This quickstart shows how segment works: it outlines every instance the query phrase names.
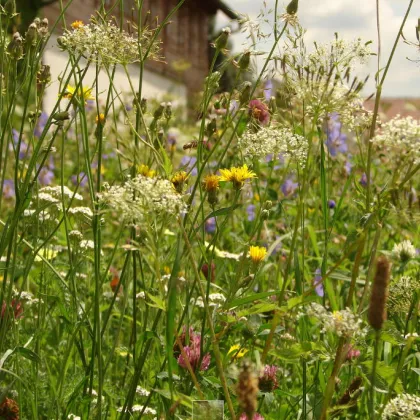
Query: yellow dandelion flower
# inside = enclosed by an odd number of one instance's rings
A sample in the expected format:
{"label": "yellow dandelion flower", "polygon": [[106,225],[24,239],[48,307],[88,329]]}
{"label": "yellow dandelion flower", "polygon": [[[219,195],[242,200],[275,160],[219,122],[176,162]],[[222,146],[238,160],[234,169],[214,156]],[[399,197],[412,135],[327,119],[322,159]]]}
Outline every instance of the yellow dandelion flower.
{"label": "yellow dandelion flower", "polygon": [[219,184],[221,177],[217,175],[211,174],[205,177],[202,184],[204,189],[208,194],[207,198],[210,205],[215,205],[218,201],[217,195],[217,191],[219,188]]}
{"label": "yellow dandelion flower", "polygon": [[152,178],[155,177],[156,173],[156,171],[151,169],[148,165],[146,165],[142,164],[138,166],[138,173],[148,178]]}
{"label": "yellow dandelion flower", "polygon": [[233,360],[234,359],[238,359],[244,357],[244,356],[248,351],[247,349],[243,348],[238,344],[231,346],[228,352],[228,355],[232,355]]}
{"label": "yellow dandelion flower", "polygon": [[74,21],[71,25],[71,27],[75,30],[82,28],[84,25],[83,21],[79,20]]}
{"label": "yellow dandelion flower", "polygon": [[249,179],[254,178],[257,176],[254,172],[250,170],[246,164],[241,167],[232,167],[229,169],[220,169],[221,177],[220,181],[232,181],[234,188],[239,189],[243,186],[245,181]]}
{"label": "yellow dandelion flower", "polygon": [[203,181],[203,187],[206,192],[215,191],[219,188],[219,183],[221,179],[221,177],[217,175],[211,174],[205,177]]}
{"label": "yellow dandelion flower", "polygon": [[76,88],[70,85],[68,85],[64,93],[63,97],[67,99],[71,100],[74,98],[81,100],[86,104],[88,99],[89,100],[93,100],[94,98],[91,93],[92,92],[92,88],[86,87],[79,88],[76,92]]}
{"label": "yellow dandelion flower", "polygon": [[178,193],[182,193],[184,184],[187,180],[188,178],[188,174],[184,171],[179,171],[172,176],[171,181],[175,189]]}
{"label": "yellow dandelion flower", "polygon": [[267,249],[264,247],[254,246],[250,246],[249,253],[249,255],[253,263],[257,264],[261,262],[265,257],[267,253]]}
{"label": "yellow dandelion flower", "polygon": [[104,113],[99,113],[101,114],[97,115],[95,120],[97,124],[100,123],[102,125],[104,125],[106,120],[105,117]]}

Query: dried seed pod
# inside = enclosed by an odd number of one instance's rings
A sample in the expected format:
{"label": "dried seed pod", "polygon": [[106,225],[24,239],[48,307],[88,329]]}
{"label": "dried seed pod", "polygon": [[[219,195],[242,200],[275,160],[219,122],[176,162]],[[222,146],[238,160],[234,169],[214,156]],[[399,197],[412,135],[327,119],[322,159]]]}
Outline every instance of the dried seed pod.
{"label": "dried seed pod", "polygon": [[238,378],[238,383],[236,388],[237,396],[240,405],[242,409],[246,414],[249,419],[252,419],[256,410],[257,406],[257,395],[259,390],[258,385],[259,381],[250,362],[246,361],[242,364],[241,371]]}
{"label": "dried seed pod", "polygon": [[376,265],[376,273],[373,282],[368,315],[369,324],[376,330],[380,330],[381,329],[386,318],[386,303],[388,295],[388,287],[390,276],[390,262],[384,257],[378,257]]}

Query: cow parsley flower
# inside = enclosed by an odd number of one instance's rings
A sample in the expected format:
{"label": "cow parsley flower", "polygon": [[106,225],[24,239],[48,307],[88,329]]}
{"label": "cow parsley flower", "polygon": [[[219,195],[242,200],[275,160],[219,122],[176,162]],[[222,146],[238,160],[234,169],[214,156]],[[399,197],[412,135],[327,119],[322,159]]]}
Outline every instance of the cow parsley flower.
{"label": "cow parsley flower", "polygon": [[389,401],[384,410],[382,416],[382,420],[393,419],[399,419],[414,420],[419,418],[420,414],[420,397],[410,394],[404,394],[399,395],[395,398]]}
{"label": "cow parsley flower", "polygon": [[392,156],[399,161],[405,158],[416,164],[420,164],[420,122],[414,119],[410,116],[402,118],[398,115],[395,118],[382,125],[380,132],[371,140],[374,145],[387,154],[392,153]]}
{"label": "cow parsley flower", "polygon": [[371,118],[370,113],[363,109],[359,93],[365,82],[351,76],[351,72],[356,65],[365,63],[371,54],[369,44],[358,39],[351,42],[344,41],[336,36],[332,42],[324,45],[316,44],[313,51],[308,52],[304,40],[304,30],[296,24],[295,34],[291,34],[286,42],[285,52],[281,59],[281,65],[285,91],[289,93],[293,100],[305,105],[304,109],[306,114],[317,119],[321,122],[330,113],[339,112],[345,125],[351,130],[356,126],[369,124]]}
{"label": "cow parsley flower", "polygon": [[306,159],[308,148],[308,142],[304,137],[293,133],[293,131],[288,128],[274,127],[262,127],[258,132],[248,131],[239,139],[238,144],[244,155],[254,158],[266,158],[266,156],[273,154],[280,154],[295,159],[301,166],[305,166]]}
{"label": "cow parsley flower", "polygon": [[332,332],[341,337],[349,337],[358,335],[362,333],[362,327],[361,329],[362,320],[347,308],[343,310],[331,312],[327,311],[323,306],[317,303],[311,303],[307,309],[307,315],[318,319],[322,326],[322,332]]}
{"label": "cow parsley flower", "polygon": [[187,207],[182,198],[182,195],[176,192],[171,182],[167,180],[155,178],[149,178],[142,175],[138,175],[134,178],[130,179],[121,186],[110,186],[104,183],[104,191],[99,196],[100,201],[107,204],[111,209],[115,210],[122,219],[128,223],[141,223],[147,214],[163,215],[164,217],[177,215],[186,211]]}
{"label": "cow parsley flower", "polygon": [[64,34],[58,39],[58,43],[61,48],[73,54],[80,55],[91,61],[98,62],[105,65],[120,64],[124,65],[141,61],[145,55],[147,50],[149,50],[148,58],[157,59],[159,55],[160,44],[153,40],[153,31],[146,29],[142,30],[139,38],[137,33],[129,34],[121,29],[111,21],[103,22],[99,22],[92,18],[89,24],[79,24],[72,26],[72,30],[66,30]]}

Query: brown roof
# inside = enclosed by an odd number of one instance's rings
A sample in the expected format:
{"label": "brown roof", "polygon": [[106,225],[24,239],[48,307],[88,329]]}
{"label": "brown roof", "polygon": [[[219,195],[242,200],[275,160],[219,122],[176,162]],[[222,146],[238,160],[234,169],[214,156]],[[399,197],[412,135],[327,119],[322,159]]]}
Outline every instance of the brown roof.
{"label": "brown roof", "polygon": [[[382,121],[386,121],[393,118],[397,115],[405,116],[411,116],[416,119],[420,119],[420,99],[414,98],[384,98],[380,100],[379,113]],[[374,99],[365,102],[365,107],[370,110],[374,110]]]}

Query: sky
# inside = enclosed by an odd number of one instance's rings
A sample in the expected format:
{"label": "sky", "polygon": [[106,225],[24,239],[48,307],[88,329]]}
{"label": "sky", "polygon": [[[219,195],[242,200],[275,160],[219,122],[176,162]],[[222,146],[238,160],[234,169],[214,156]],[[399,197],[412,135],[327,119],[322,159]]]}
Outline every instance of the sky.
{"label": "sky", "polygon": [[[308,46],[315,41],[320,44],[330,42],[333,38],[336,31],[342,39],[350,40],[357,38],[373,41],[372,51],[377,52],[376,0],[300,0],[298,13],[300,25],[307,30],[305,39]],[[416,63],[407,59],[420,60],[420,51],[414,47],[407,45],[400,41],[389,71],[383,90],[383,97],[420,97],[420,61]],[[382,59],[381,68],[385,65],[410,0],[380,0],[380,14]],[[224,0],[232,9],[242,14],[246,14],[253,20],[258,20],[258,16],[264,8],[266,17],[272,22],[274,13],[266,14],[270,9],[274,10],[275,0]],[[407,40],[416,41],[415,30],[420,13],[420,0],[414,0],[412,8],[403,32]],[[372,57],[369,63],[358,71],[361,77],[371,73],[370,79],[363,93],[367,96],[374,92],[374,75],[377,69],[377,57]],[[243,44],[246,40],[246,36],[239,32],[232,35],[233,45],[233,51],[238,52],[244,49]],[[268,51],[272,45],[272,39],[258,45],[259,50]],[[218,24],[220,28],[229,24],[228,19],[219,13]],[[279,0],[279,10],[282,14],[287,4],[287,1]],[[261,27],[270,33],[270,26],[266,24]]]}

